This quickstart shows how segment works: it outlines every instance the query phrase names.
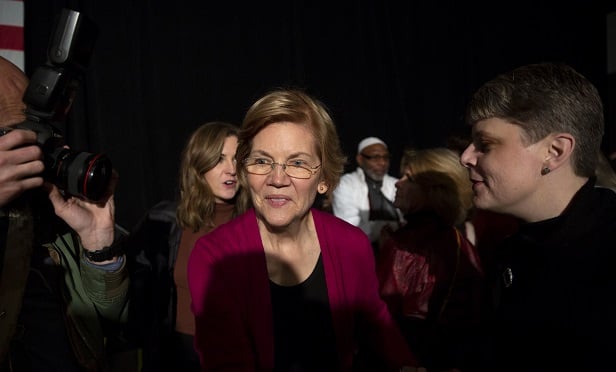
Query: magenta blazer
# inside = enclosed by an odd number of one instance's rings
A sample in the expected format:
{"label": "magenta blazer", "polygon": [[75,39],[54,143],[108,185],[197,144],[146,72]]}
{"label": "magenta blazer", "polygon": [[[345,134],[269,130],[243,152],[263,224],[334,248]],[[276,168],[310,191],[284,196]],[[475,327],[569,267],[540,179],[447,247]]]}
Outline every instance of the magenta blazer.
{"label": "magenta blazer", "polygon": [[[204,371],[268,371],[273,369],[274,349],[272,311],[268,276],[265,257],[254,209],[250,209],[245,213],[198,239],[189,259],[188,268],[188,282],[192,298],[191,308],[196,318],[195,346]],[[328,213],[311,209],[320,244],[340,364],[336,369],[342,371],[351,371],[355,346],[359,340],[366,341],[395,368],[405,365],[415,366],[416,362],[383,301],[379,296],[374,256],[369,240],[360,229]]]}

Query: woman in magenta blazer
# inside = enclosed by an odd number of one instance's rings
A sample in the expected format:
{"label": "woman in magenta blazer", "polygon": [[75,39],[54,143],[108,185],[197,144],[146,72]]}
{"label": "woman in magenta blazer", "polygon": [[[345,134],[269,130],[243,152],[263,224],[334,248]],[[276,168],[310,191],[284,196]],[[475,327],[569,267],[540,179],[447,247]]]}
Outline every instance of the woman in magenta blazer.
{"label": "woman in magenta blazer", "polygon": [[204,371],[351,371],[357,356],[369,356],[381,371],[413,370],[415,360],[379,295],[373,252],[367,236],[358,228],[312,207],[317,194],[326,194],[337,185],[345,160],[333,122],[324,106],[303,92],[295,90],[276,90],[262,97],[247,112],[239,136],[237,155],[239,181],[249,189],[254,208],[199,239],[189,258],[188,278],[196,324],[195,345]]}

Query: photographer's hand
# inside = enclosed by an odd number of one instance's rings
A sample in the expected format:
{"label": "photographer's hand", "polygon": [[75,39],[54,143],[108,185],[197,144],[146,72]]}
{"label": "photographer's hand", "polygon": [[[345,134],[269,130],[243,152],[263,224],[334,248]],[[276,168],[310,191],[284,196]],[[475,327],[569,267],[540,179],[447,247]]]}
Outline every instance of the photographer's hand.
{"label": "photographer's hand", "polygon": [[[79,236],[84,249],[90,251],[96,251],[112,244],[114,240],[115,216],[115,208],[113,194],[118,177],[114,170],[108,193],[108,197],[97,203],[91,202],[74,197],[65,198],[54,184],[44,183],[49,192],[49,198],[53,205],[56,215],[63,219]],[[112,260],[94,263],[102,265],[116,261],[117,257]]]}
{"label": "photographer's hand", "polygon": [[44,169],[42,150],[35,144],[37,136],[35,132],[24,130],[15,129],[0,137],[0,207],[3,207],[22,193],[27,190],[39,187],[43,184],[43,179],[41,175]]}

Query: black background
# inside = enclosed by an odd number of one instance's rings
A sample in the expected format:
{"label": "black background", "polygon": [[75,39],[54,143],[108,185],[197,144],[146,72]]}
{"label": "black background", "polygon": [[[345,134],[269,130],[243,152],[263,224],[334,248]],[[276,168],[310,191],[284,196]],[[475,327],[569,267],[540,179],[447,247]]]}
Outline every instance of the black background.
{"label": "black background", "polygon": [[116,193],[117,222],[130,230],[147,209],[162,199],[174,198],[180,153],[189,134],[203,122],[220,119],[240,124],[246,110],[255,99],[272,88],[286,86],[302,88],[323,101],[329,108],[338,127],[343,149],[349,158],[348,170],[354,169],[353,159],[358,141],[367,136],[379,136],[389,144],[393,157],[391,173],[397,175],[398,161],[404,146],[426,147],[444,145],[448,134],[461,128],[465,105],[472,92],[486,80],[521,64],[545,61],[567,62],[596,84],[605,102],[607,118],[605,150],[616,150],[614,115],[614,77],[607,74],[606,15],[615,9],[601,1],[559,2],[525,1],[507,2],[429,1],[225,1],[25,1],[26,72],[29,76],[46,58],[46,49],[54,19],[62,7],[75,9],[95,21],[100,33],[84,80],[63,131],[75,151],[104,152],[110,156],[121,177]]}

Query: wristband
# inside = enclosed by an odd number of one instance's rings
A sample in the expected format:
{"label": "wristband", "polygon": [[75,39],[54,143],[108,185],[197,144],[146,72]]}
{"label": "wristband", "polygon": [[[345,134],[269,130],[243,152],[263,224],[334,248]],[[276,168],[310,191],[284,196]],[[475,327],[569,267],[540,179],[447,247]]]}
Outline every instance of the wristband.
{"label": "wristband", "polygon": [[105,261],[110,260],[115,257],[122,255],[124,253],[122,245],[116,242],[110,246],[103,247],[102,249],[94,251],[90,251],[84,250],[84,253],[88,260],[92,262],[101,262]]}

